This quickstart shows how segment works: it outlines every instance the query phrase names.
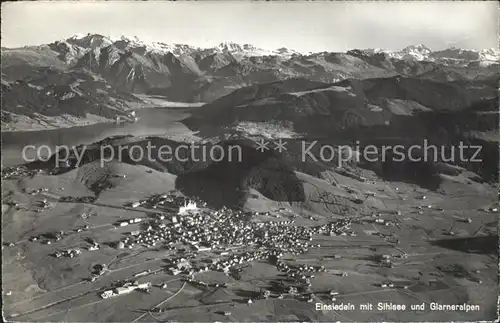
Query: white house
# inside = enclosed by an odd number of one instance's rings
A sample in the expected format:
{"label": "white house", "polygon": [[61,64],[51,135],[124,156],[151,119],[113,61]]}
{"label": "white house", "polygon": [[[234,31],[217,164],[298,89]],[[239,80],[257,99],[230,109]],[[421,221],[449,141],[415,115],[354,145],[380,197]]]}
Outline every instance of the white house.
{"label": "white house", "polygon": [[189,203],[184,203],[184,206],[180,206],[178,214],[181,215],[185,214],[189,212],[194,212],[199,211],[199,210],[196,203],[197,202],[189,201]]}

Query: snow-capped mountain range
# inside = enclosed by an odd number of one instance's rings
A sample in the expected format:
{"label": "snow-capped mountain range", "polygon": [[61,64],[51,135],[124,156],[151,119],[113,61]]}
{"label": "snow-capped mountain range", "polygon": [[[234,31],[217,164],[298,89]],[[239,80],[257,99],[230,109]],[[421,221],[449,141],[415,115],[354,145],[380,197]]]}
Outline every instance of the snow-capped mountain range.
{"label": "snow-capped mountain range", "polygon": [[[225,42],[213,47],[204,48],[183,44],[168,44],[161,42],[145,42],[134,36],[129,37],[125,36],[113,37],[115,36],[108,37],[96,34],[90,34],[84,35],[78,34],[60,41],[56,41],[52,46],[67,46],[67,51],[66,58],[69,63],[80,57],[85,51],[99,49],[107,46],[114,45],[123,50],[136,50],[141,49],[145,52],[161,53],[165,53],[169,52],[178,57],[186,54],[188,55],[198,52],[204,52],[208,54],[217,53],[231,53],[235,58],[250,57],[277,56],[284,58],[289,58],[293,56],[308,55],[313,53],[302,53],[292,49],[280,48],[272,50],[259,48],[249,44],[239,44],[232,42]],[[365,49],[361,51],[367,54],[378,54],[383,53],[389,58],[401,60],[432,61],[440,61],[444,63],[446,60],[463,61],[479,61],[488,64],[498,63],[500,59],[500,51],[494,48],[477,51],[456,48],[452,47],[444,50],[433,51],[424,45],[411,45],[399,51],[392,51],[378,48],[374,49]]]}
{"label": "snow-capped mountain range", "polygon": [[332,52],[304,53],[285,48],[267,50],[252,45],[227,42],[211,47],[203,48],[190,45],[145,41],[135,37],[109,37],[97,34],[74,36],[48,44],[11,49],[2,48],[2,69],[11,82],[27,76],[31,71],[36,74],[38,68],[58,69],[60,79],[64,73],[90,73],[101,78],[117,89],[130,93],[142,93],[167,96],[174,101],[210,102],[239,88],[259,84],[301,78],[316,82],[331,83],[346,79],[384,78],[398,76],[430,79],[442,82],[461,80],[489,79],[498,75],[498,50],[475,51],[451,48],[434,52],[424,45],[409,46],[400,51],[391,51],[379,49],[352,50],[345,53]]}
{"label": "snow-capped mountain range", "polygon": [[420,44],[421,45],[415,45],[409,46],[401,50],[396,52],[382,49],[378,48],[373,50],[374,53],[383,53],[387,55],[392,58],[399,59],[412,59],[420,61],[427,60],[429,59],[429,55],[432,51],[424,45]]}
{"label": "snow-capped mountain range", "polygon": [[494,48],[477,51],[471,50],[461,49],[453,47],[443,50],[433,51],[424,45],[421,44],[417,45],[412,45],[405,48],[400,51],[392,51],[378,48],[376,49],[368,49],[363,51],[368,54],[375,54],[382,53],[391,58],[402,60],[430,61],[443,60],[447,60],[480,61],[489,64],[498,63],[500,59],[500,51]]}
{"label": "snow-capped mountain range", "polygon": [[[316,86],[347,81],[371,80],[378,82],[383,79],[401,78],[427,80],[444,84],[457,81],[468,83],[477,81],[497,83],[499,73],[498,50],[487,50],[477,51],[452,48],[434,51],[423,45],[410,46],[396,52],[380,49],[351,50],[344,53],[334,52],[302,53],[286,48],[268,50],[247,44],[242,45],[229,42],[206,48],[180,44],[167,44],[160,42],[147,42],[135,37],[108,37],[96,34],[74,36],[48,44],[9,49],[2,47],[2,87],[10,93],[6,100],[11,112],[27,115],[32,111],[27,107],[36,107],[42,111],[60,104],[62,111],[70,110],[79,113],[84,110],[89,113],[110,116],[118,101],[124,97],[139,94],[164,96],[170,101],[189,102],[212,102],[239,90],[250,95],[262,95],[260,84],[276,84],[278,89],[284,81],[305,80]],[[57,98],[47,94],[52,92],[55,86],[59,90]],[[267,90],[274,93],[272,87]]]}
{"label": "snow-capped mountain range", "polygon": [[293,55],[302,55],[304,54],[291,49],[283,48],[279,48],[274,50],[264,49],[248,44],[239,44],[232,42],[223,42],[214,47],[204,48],[183,44],[168,44],[161,42],[146,42],[141,40],[135,36],[112,36],[108,37],[96,34],[92,34],[84,35],[78,34],[60,41],[52,43],[57,46],[67,46],[68,50],[67,61],[73,61],[82,55],[82,48],[95,50],[96,49],[112,45],[116,46],[122,50],[132,50],[143,49],[144,52],[161,53],[165,53],[169,52],[178,57],[185,54],[189,55],[196,52],[217,53],[231,53],[235,58],[248,57],[275,56],[280,56],[287,59]]}

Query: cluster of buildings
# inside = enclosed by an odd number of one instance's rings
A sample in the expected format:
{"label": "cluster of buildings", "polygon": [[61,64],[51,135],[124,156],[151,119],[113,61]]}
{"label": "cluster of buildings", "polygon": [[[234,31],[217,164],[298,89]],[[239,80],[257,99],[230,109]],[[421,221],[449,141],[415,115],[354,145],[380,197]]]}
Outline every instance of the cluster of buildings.
{"label": "cluster of buildings", "polygon": [[352,218],[343,218],[338,220],[330,222],[330,223],[315,227],[313,230],[313,234],[321,234],[331,236],[356,236],[355,231],[351,230]]}
{"label": "cluster of buildings", "polygon": [[130,293],[135,290],[143,290],[147,291],[151,287],[151,283],[149,282],[144,283],[132,282],[125,282],[120,286],[114,287],[116,288],[106,290],[100,293],[101,298],[105,299],[116,296]]}
{"label": "cluster of buildings", "polygon": [[98,199],[94,196],[86,196],[78,197],[68,196],[64,196],[59,199],[59,202],[74,203],[83,203],[92,204]]}
{"label": "cluster of buildings", "polygon": [[[80,248],[72,248],[65,250],[61,251],[57,251],[53,254],[55,258],[65,257],[72,258],[78,256],[82,253],[82,249]],[[98,242],[92,239],[86,239],[89,244],[87,248],[85,249],[88,251],[95,251],[100,249],[100,246]],[[61,232],[57,234],[57,238],[55,238],[56,241],[61,240],[64,234],[65,233]],[[36,241],[37,237],[32,237],[31,239],[32,241]]]}
{"label": "cluster of buildings", "polygon": [[[127,248],[132,248],[136,246],[151,247],[156,247],[161,243],[166,249],[172,249],[179,244],[186,245],[194,252],[219,252],[224,253],[228,247],[245,248],[264,250],[280,250],[296,254],[307,251],[313,232],[305,227],[291,226],[291,220],[284,224],[275,221],[264,223],[252,222],[248,213],[226,209],[217,210],[199,209],[193,201],[180,207],[179,212],[166,215],[160,214],[155,218],[150,220],[143,226],[143,230],[130,231],[128,236],[116,244]],[[119,222],[120,227],[144,221],[140,218]],[[245,261],[244,257],[237,261]],[[249,259],[253,257],[246,255]]]}
{"label": "cluster of buildings", "polygon": [[115,124],[128,123],[134,123],[138,122],[139,118],[136,116],[136,112],[135,111],[131,111],[125,115],[116,116],[115,122],[117,123]]}
{"label": "cluster of buildings", "polygon": [[[160,250],[176,250],[181,256],[171,258],[166,270],[173,275],[183,275],[189,283],[206,287],[227,287],[226,284],[204,282],[195,278],[196,274],[212,271],[218,271],[239,280],[244,269],[254,260],[263,260],[275,266],[285,277],[284,281],[260,293],[256,298],[283,298],[287,295],[311,303],[316,296],[311,292],[311,281],[317,273],[326,272],[325,266],[299,265],[284,260],[284,255],[297,255],[305,253],[311,248],[320,247],[311,243],[314,235],[339,236],[354,236],[355,232],[351,228],[352,218],[335,219],[328,223],[314,226],[296,226],[293,220],[258,222],[253,220],[255,213],[232,210],[224,207],[218,210],[207,208],[205,203],[170,194],[157,194],[147,199],[131,203],[130,208],[141,207],[157,210],[148,218],[135,218],[116,222],[117,227],[129,227],[139,223],[126,236],[115,243],[116,249],[153,248]],[[103,299],[131,292],[135,290],[149,290],[151,283],[126,282],[121,285],[104,291],[100,295]],[[49,236],[32,237],[32,242],[42,238],[48,243],[59,240],[69,233],[57,232]],[[76,257],[83,251],[79,248],[62,251],[56,251],[54,257]],[[395,256],[383,255],[377,260],[381,266],[392,267]],[[92,272],[92,282],[107,271],[106,265],[101,265]],[[375,213],[375,223],[386,225],[393,225]],[[89,241],[88,251],[100,250],[99,244],[94,241]],[[378,233],[387,240],[395,239],[394,235]],[[332,291],[328,295],[333,302],[338,292]],[[79,232],[85,229],[80,228],[74,231]],[[256,297],[250,297],[250,304]],[[268,211],[261,215],[271,215]],[[202,258],[209,261],[197,261]],[[381,287],[393,287],[388,284]],[[144,276],[151,273],[144,271]]]}
{"label": "cluster of buildings", "polygon": [[33,176],[37,174],[42,172],[42,170],[40,169],[29,169],[25,166],[16,166],[12,167],[6,167],[2,169],[1,174],[1,180],[18,179],[22,177]]}
{"label": "cluster of buildings", "polygon": [[[68,232],[61,231],[45,233],[40,235],[35,235],[28,238],[28,241],[33,242],[39,242],[43,244],[49,244],[59,241],[65,237],[73,234],[81,232],[89,229],[89,225],[85,225]],[[93,250],[98,250],[100,247],[98,243],[92,240],[89,241],[93,241],[87,249],[92,251]],[[58,258],[65,254],[62,251],[60,256],[55,256]]]}
{"label": "cluster of buildings", "polygon": [[81,254],[81,249],[77,248],[73,249],[72,249],[61,251],[57,251],[54,253],[54,257],[59,258],[65,256],[63,257],[73,258]]}
{"label": "cluster of buildings", "polygon": [[29,195],[33,196],[39,194],[43,192],[48,192],[48,188],[38,188],[40,189],[33,190],[28,193]]}
{"label": "cluster of buildings", "polygon": [[[227,287],[226,284],[204,282],[195,278],[196,274],[212,271],[218,271],[239,280],[242,271],[254,260],[263,260],[275,266],[279,271],[284,272],[289,284],[275,290],[264,290],[259,297],[267,298],[272,297],[283,298],[286,294],[311,302],[314,296],[310,291],[311,281],[316,273],[327,271],[323,266],[291,265],[282,260],[285,255],[298,255],[306,252],[311,248],[320,246],[311,244],[313,235],[323,234],[330,235],[354,235],[350,227],[352,219],[342,219],[333,221],[327,224],[310,227],[294,225],[294,220],[258,222],[252,220],[253,213],[232,210],[224,207],[220,211],[198,206],[206,204],[180,198],[166,194],[161,194],[140,202],[141,206],[163,210],[148,219],[138,218],[120,222],[118,226],[127,226],[137,223],[141,223],[141,229],[130,231],[127,236],[116,243],[117,249],[143,247],[170,250],[177,250],[182,256],[171,258],[166,269],[171,275],[184,275],[191,284],[209,287]],[[197,261],[202,258],[206,261]]]}

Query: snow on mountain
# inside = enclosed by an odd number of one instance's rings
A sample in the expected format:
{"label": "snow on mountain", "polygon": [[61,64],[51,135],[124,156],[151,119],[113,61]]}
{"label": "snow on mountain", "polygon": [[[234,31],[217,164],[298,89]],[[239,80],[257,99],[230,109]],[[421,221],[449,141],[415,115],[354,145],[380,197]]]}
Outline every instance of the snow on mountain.
{"label": "snow on mountain", "polygon": [[479,52],[480,60],[484,61],[488,61],[496,63],[498,63],[500,59],[500,52],[498,49],[492,48],[490,49],[484,49]]}
{"label": "snow on mountain", "polygon": [[422,61],[428,59],[428,56],[431,52],[431,50],[425,46],[421,44],[417,45],[412,45],[405,48],[397,54],[402,55],[401,59],[414,59],[420,61]]}
{"label": "snow on mountain", "polygon": [[282,56],[290,56],[297,55],[301,55],[304,53],[301,53],[292,49],[284,48],[286,47],[282,47],[280,48],[279,48],[274,51],[277,55]]}
{"label": "snow on mountain", "polygon": [[65,39],[65,42],[82,47],[94,49],[111,45],[112,43],[111,39],[108,38],[104,36],[96,34],[88,34],[82,38],[81,35],[75,35],[69,38]]}
{"label": "snow on mountain", "polygon": [[160,42],[152,42],[151,45],[152,51],[156,51],[161,53],[170,52],[176,56],[180,56],[186,54],[188,55],[193,53],[197,51],[201,51],[203,49],[184,44],[168,44]]}
{"label": "snow on mountain", "polygon": [[373,53],[384,53],[388,56],[395,59],[406,60],[414,60],[421,61],[428,60],[431,50],[424,45],[420,44],[421,45],[412,45],[405,48],[400,51],[395,52],[382,49],[378,48],[373,50]]}
{"label": "snow on mountain", "polygon": [[[90,34],[76,34],[68,38],[49,44],[50,48],[60,54],[59,58],[71,65],[90,51],[94,51],[95,55],[98,59],[100,50],[106,47],[113,46],[122,51],[130,51],[142,55],[149,53],[165,54],[169,52],[177,57],[195,54],[201,54],[201,58],[218,53],[229,53],[236,58],[274,56],[287,59],[297,55],[313,55],[313,53],[302,53],[288,48],[264,49],[248,44],[239,44],[232,42],[224,42],[212,47],[198,47],[185,44],[168,44],[161,42],[146,42],[135,36],[107,36]],[[400,60],[427,61],[436,61],[442,63],[465,63],[473,61],[481,62],[485,64],[493,64],[498,63],[500,56],[498,49],[486,49],[479,51],[450,48],[442,50],[434,51],[421,44],[409,46],[399,51],[393,51],[380,48],[360,50],[366,55],[384,54],[389,58]]]}
{"label": "snow on mountain", "polygon": [[394,59],[403,60],[415,60],[419,61],[428,60],[431,50],[425,46],[420,44],[421,45],[412,45],[405,48],[399,51],[393,51],[380,48],[370,49],[365,49],[361,51],[367,55],[380,54],[384,54],[389,57]]}
{"label": "snow on mountain", "polygon": [[294,50],[288,49],[283,47],[273,50],[259,48],[252,45],[248,44],[241,45],[236,43],[230,42],[223,42],[214,48],[215,51],[220,52],[227,52],[231,53],[234,57],[250,57],[273,56],[280,56],[284,58],[288,58],[294,55],[299,55],[300,53]]}
{"label": "snow on mountain", "polygon": [[236,57],[269,56],[280,56],[285,58],[289,58],[293,55],[301,55],[297,51],[285,48],[284,47],[273,50],[259,48],[249,44],[245,44],[241,45],[233,42],[224,42],[214,47],[204,48],[183,44],[168,44],[161,42],[146,42],[135,36],[110,36],[108,37],[96,34],[77,34],[61,41],[57,41],[51,45],[59,52],[64,52],[64,60],[71,64],[90,50],[96,50],[112,45],[121,50],[129,50],[143,54],[150,52],[165,54],[169,52],[178,57],[186,54],[189,55],[198,52],[203,52],[207,54],[222,53],[230,53]]}
{"label": "snow on mountain", "polygon": [[59,58],[63,61],[70,65],[75,64],[78,60],[80,58],[84,56],[88,50],[88,49],[79,46],[74,44],[72,44],[66,41],[57,41],[48,45],[51,49],[59,53]]}
{"label": "snow on mountain", "polygon": [[409,46],[399,51],[392,51],[380,48],[360,50],[365,54],[370,55],[379,54],[383,53],[390,58],[401,60],[431,61],[443,63],[466,64],[473,61],[476,61],[486,65],[498,63],[500,56],[500,52],[496,49],[486,49],[479,51],[470,50],[451,47],[443,50],[433,51],[424,45],[421,44]]}
{"label": "snow on mountain", "polygon": [[112,40],[104,36],[96,34],[89,34],[85,35],[81,34],[77,34],[59,41],[56,41],[48,45],[51,49],[59,53],[59,58],[68,64],[73,65],[77,63],[79,59],[86,55],[88,52],[93,51],[96,57],[99,57],[101,49],[113,44]]}
{"label": "snow on mountain", "polygon": [[223,42],[216,46],[215,49],[219,51],[226,52],[239,52],[243,51],[245,46],[246,51],[247,50],[253,50],[258,49],[254,47],[254,46],[246,44],[245,45],[241,45],[231,42]]}
{"label": "snow on mountain", "polygon": [[161,42],[146,42],[141,40],[135,36],[121,36],[119,37],[110,37],[114,44],[120,44],[120,49],[127,50],[125,49],[131,50],[141,48],[146,52],[151,52],[165,54],[170,52],[176,56],[180,56],[184,54],[189,54],[202,49],[193,46],[182,44],[168,44]]}

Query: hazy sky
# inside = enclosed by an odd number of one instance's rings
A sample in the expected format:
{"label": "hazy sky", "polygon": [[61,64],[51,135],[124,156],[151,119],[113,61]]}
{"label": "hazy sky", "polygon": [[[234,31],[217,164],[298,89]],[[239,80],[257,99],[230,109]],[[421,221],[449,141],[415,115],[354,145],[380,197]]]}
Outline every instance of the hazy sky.
{"label": "hazy sky", "polygon": [[305,52],[312,51],[342,51],[355,48],[381,48],[398,50],[412,44],[423,44],[435,50],[453,46],[478,49],[498,47],[498,4],[494,1],[464,2],[460,1],[412,2],[335,2],[331,1],[299,2],[204,1],[196,2],[153,2],[111,1],[105,2],[75,1],[40,2],[3,2],[1,15],[2,47],[15,47],[48,43],[72,36],[77,33],[97,33],[107,36],[136,36],[145,41],[161,41],[167,43],[180,43],[198,46],[213,46],[224,41],[252,44],[267,49],[286,47]]}

